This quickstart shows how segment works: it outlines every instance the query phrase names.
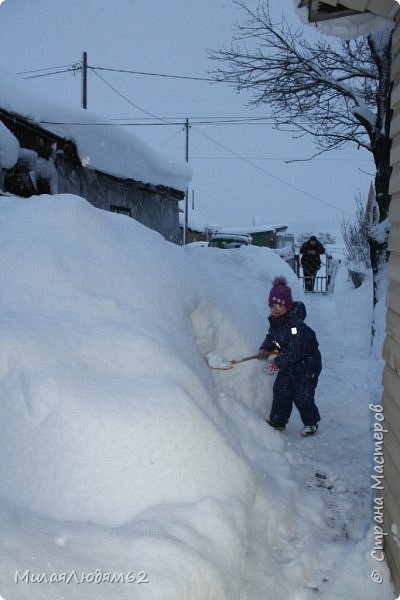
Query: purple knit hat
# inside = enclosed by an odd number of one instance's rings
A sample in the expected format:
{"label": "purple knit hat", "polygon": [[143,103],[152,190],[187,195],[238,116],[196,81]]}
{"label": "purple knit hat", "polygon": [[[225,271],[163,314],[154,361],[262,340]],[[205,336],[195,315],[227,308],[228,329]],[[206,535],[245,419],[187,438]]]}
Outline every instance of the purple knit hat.
{"label": "purple knit hat", "polygon": [[283,277],[276,277],[273,282],[273,286],[269,294],[268,303],[270,307],[273,304],[279,304],[285,306],[289,311],[293,305],[292,293],[290,288],[287,284],[287,280]]}

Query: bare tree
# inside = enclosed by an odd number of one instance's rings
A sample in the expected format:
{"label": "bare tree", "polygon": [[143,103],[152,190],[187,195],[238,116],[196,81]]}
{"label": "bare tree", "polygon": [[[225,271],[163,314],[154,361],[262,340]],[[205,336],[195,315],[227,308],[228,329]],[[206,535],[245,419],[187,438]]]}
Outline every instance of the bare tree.
{"label": "bare tree", "polygon": [[[360,193],[356,197],[356,214],[353,220],[343,219],[341,223],[341,230],[346,250],[346,262],[350,271],[358,273],[363,273],[366,269],[370,268],[370,264],[368,248],[369,230],[369,225],[366,213],[366,207],[364,202]],[[355,286],[358,287],[359,283]]]}
{"label": "bare tree", "polygon": [[[350,41],[334,40],[331,44],[325,36],[313,43],[304,38],[303,27],[294,28],[284,19],[278,25],[272,21],[268,0],[261,0],[255,10],[249,9],[244,0],[235,0],[245,16],[244,22],[235,24],[235,35],[229,48],[209,52],[210,58],[222,64],[214,70],[215,80],[229,82],[239,91],[250,93],[249,105],[270,104],[276,128],[291,131],[298,135],[309,135],[314,138],[319,154],[330,150],[342,148],[350,142],[372,153],[376,167],[375,188],[381,222],[387,218],[390,199],[389,193],[390,167],[390,101],[391,31],[384,31]],[[375,275],[381,259],[386,258],[385,243],[370,235],[371,262]]]}

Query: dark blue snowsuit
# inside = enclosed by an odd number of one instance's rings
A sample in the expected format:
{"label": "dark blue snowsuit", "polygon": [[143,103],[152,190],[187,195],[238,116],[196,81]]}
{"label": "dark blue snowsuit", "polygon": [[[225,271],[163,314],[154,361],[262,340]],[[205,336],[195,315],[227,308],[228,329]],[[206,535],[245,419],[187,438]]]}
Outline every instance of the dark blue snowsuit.
{"label": "dark blue snowsuit", "polygon": [[269,351],[277,349],[280,355],[275,358],[275,362],[279,370],[273,388],[273,402],[270,415],[270,421],[285,425],[290,417],[293,403],[297,406],[304,425],[316,425],[320,418],[319,412],[314,400],[315,390],[318,382],[318,378],[322,368],[321,357],[315,333],[304,321],[307,313],[303,302],[295,302],[291,310],[279,317],[269,317],[270,327],[267,335],[260,348]]}

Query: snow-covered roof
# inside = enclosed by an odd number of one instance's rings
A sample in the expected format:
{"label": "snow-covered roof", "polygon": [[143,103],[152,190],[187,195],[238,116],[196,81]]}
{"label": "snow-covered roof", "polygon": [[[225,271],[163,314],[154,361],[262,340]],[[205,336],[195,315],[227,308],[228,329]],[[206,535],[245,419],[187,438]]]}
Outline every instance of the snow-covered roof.
{"label": "snow-covered roof", "polygon": [[[65,139],[73,141],[77,147],[78,155],[83,165],[118,177],[132,179],[155,185],[161,185],[184,191],[191,178],[191,169],[186,163],[165,156],[153,149],[137,136],[102,117],[87,110],[70,108],[32,93],[28,85],[14,76],[0,72],[0,107],[10,112],[16,113],[55,134]],[[0,132],[0,159],[3,165],[3,159],[10,162],[12,158],[12,144],[2,128]]]}
{"label": "snow-covered roof", "polygon": [[[375,0],[363,0],[361,3],[354,0],[341,0],[340,5],[352,10],[360,10],[359,14],[350,15],[339,18],[325,19],[318,22],[318,27],[325,35],[330,35],[344,39],[352,39],[378,31],[382,31],[386,29],[392,29],[394,26],[394,17],[399,9],[399,4],[398,0],[380,0],[378,4]],[[309,12],[308,3],[299,7],[299,0],[293,0],[296,12],[304,23],[309,24]],[[325,4],[335,7],[339,2],[336,0],[326,0]]]}
{"label": "snow-covered roof", "polygon": [[268,231],[282,230],[283,228],[287,228],[287,224],[266,224],[264,225],[260,225],[251,227],[233,228],[219,228],[217,233],[236,234],[250,234],[259,233],[263,232]]}

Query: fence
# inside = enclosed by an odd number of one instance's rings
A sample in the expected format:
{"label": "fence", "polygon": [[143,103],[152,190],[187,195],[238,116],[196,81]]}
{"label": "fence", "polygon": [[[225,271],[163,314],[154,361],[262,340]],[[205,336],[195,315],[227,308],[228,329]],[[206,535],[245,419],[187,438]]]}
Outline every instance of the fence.
{"label": "fence", "polygon": [[[294,270],[297,276],[302,282],[304,290],[311,293],[329,293],[333,290],[334,277],[338,262],[333,260],[331,255],[321,255],[321,267],[318,271],[316,276],[314,277],[305,276],[301,264],[300,255],[296,254],[294,258]],[[312,289],[306,289],[306,280],[307,282],[307,286]]]}

